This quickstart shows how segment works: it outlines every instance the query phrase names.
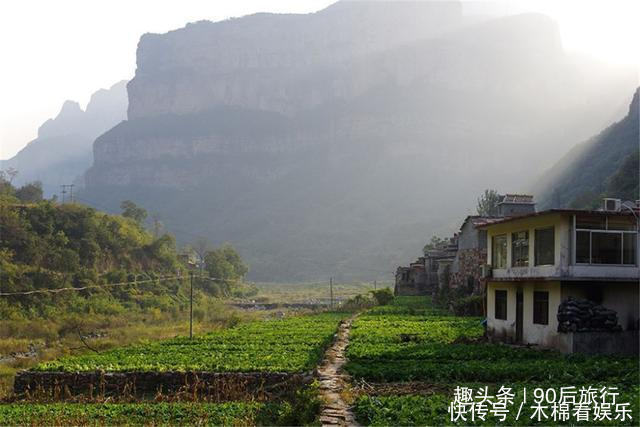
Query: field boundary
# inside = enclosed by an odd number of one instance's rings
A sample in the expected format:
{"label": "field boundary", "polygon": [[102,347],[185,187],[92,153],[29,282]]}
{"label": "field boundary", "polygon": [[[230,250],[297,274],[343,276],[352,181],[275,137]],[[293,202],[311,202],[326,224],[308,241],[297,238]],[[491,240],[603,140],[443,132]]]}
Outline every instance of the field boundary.
{"label": "field boundary", "polygon": [[212,372],[107,372],[97,371],[69,373],[65,372],[53,372],[21,371],[15,376],[14,393],[22,396],[36,398],[51,398],[55,400],[67,399],[82,395],[92,398],[111,396],[135,396],[173,394],[181,394],[216,402],[235,400],[251,400],[264,401],[278,397],[285,397],[313,381],[313,372],[301,373],[258,372],[247,373],[233,372],[220,373]]}

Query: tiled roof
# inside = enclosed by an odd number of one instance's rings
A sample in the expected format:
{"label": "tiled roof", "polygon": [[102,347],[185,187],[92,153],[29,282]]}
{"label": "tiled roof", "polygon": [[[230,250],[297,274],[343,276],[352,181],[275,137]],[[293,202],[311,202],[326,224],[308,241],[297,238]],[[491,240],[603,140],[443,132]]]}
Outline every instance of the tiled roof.
{"label": "tiled roof", "polygon": [[505,194],[501,202],[499,203],[520,203],[529,204],[534,203],[533,200],[533,196],[531,195],[517,194]]}

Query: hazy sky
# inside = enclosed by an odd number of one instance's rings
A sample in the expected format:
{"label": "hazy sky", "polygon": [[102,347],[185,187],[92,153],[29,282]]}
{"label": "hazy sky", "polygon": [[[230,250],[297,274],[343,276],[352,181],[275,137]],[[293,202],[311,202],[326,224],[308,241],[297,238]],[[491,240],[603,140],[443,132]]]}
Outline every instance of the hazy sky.
{"label": "hazy sky", "polygon": [[[318,10],[334,2],[330,0],[122,0],[101,1],[81,0],[21,0],[0,2],[0,28],[2,75],[0,82],[0,159],[9,158],[37,135],[37,127],[48,118],[56,116],[64,99],[77,100],[84,109],[91,94],[100,88],[105,88],[120,80],[132,78],[135,70],[135,52],[139,36],[146,32],[160,33],[182,27],[188,22],[206,19],[214,21],[262,11],[307,13]],[[547,13],[560,23],[565,49],[585,52],[608,62],[640,64],[640,51],[637,44],[640,39],[640,0],[523,0],[503,3],[474,2],[468,11],[510,14],[531,10]]]}

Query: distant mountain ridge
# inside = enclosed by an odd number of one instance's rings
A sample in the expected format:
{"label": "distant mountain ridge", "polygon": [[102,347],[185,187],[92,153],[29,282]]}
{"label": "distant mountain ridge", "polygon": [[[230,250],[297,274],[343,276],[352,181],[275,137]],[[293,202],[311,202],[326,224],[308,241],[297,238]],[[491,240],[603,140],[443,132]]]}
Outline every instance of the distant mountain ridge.
{"label": "distant mountain ridge", "polygon": [[280,281],[390,277],[395,267],[420,250],[433,233],[451,233],[485,187],[517,192],[572,141],[583,139],[603,126],[611,110],[637,83],[634,71],[593,65],[563,51],[557,24],[540,14],[524,14],[467,25],[459,17],[459,2],[341,2],[317,13],[305,15],[262,14],[216,23],[200,22],[166,34],[142,36],[138,49],[136,75],[128,86],[129,118],[95,140],[93,166],[86,172],[84,197],[115,210],[123,199],[131,199],[157,214],[183,244],[205,234],[214,244],[230,241],[249,262],[251,280]]}
{"label": "distant mountain ridge", "polygon": [[12,158],[0,161],[0,169],[15,168],[19,172],[14,182],[18,185],[37,180],[43,182],[44,195],[48,197],[59,192],[61,184],[71,184],[82,178],[84,173],[92,163],[92,145],[95,138],[126,118],[127,100],[126,81],[121,81],[106,89],[100,89],[93,94],[84,112],[77,102],[66,100],[57,116],[44,122],[38,129],[38,137],[29,143]]}
{"label": "distant mountain ridge", "polygon": [[640,113],[639,108],[640,88],[637,88],[633,96],[626,116],[587,141],[573,148],[552,168],[544,175],[544,179],[537,185],[536,192],[539,196],[542,207],[562,207],[593,208],[601,206],[602,197],[611,197],[634,201],[640,199],[639,185],[640,181]]}

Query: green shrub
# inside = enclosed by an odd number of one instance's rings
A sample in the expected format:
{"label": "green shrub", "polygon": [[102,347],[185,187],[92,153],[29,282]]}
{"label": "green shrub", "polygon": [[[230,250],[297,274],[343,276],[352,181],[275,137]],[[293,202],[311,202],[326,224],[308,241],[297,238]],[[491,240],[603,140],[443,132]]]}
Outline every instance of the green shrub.
{"label": "green shrub", "polygon": [[371,291],[371,293],[377,304],[378,305],[387,305],[391,303],[394,299],[394,295],[390,288],[383,288],[383,289]]}

